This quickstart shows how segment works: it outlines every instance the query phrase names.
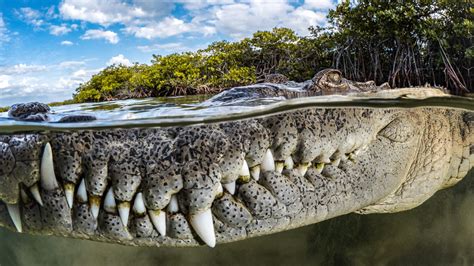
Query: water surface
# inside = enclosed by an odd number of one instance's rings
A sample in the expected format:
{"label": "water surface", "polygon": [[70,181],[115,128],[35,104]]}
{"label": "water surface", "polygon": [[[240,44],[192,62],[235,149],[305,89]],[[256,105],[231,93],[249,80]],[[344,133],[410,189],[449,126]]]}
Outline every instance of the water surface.
{"label": "water surface", "polygon": [[[474,98],[449,96],[429,97],[386,97],[386,98],[348,95],[344,96],[335,95],[286,99],[279,97],[237,99],[230,102],[213,102],[207,101],[211,96],[196,96],[138,99],[94,103],[85,103],[52,107],[51,122],[25,122],[9,119],[6,112],[0,114],[0,132],[55,130],[68,130],[112,128],[180,126],[203,123],[209,123],[263,116],[306,107],[360,107],[383,108],[393,107],[402,108],[413,108],[430,106],[445,107],[474,111]],[[95,115],[98,120],[84,123],[56,123],[63,117],[67,115],[81,115]]]}

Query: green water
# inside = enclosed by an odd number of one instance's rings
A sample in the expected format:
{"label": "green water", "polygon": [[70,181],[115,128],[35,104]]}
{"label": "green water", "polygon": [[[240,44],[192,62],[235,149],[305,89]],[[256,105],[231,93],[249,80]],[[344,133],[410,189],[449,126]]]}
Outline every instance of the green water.
{"label": "green water", "polygon": [[394,214],[383,214],[361,215],[351,214],[294,230],[228,244],[222,244],[213,249],[207,247],[191,248],[165,248],[131,247],[81,240],[19,234],[0,228],[0,265],[186,265],[474,265],[474,170],[467,177],[454,187],[439,192],[422,205],[412,210]]}

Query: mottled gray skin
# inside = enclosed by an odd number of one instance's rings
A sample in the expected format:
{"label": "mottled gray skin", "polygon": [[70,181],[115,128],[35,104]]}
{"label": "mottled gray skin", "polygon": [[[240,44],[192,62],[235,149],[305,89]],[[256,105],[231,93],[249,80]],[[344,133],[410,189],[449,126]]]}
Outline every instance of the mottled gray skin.
{"label": "mottled gray skin", "polygon": [[[224,243],[277,232],[310,224],[353,212],[362,213],[383,213],[403,211],[418,206],[439,190],[454,185],[474,166],[474,113],[466,110],[433,107],[405,108],[382,108],[346,107],[336,108],[306,107],[249,119],[183,127],[117,129],[65,132],[36,132],[0,136],[0,225],[15,230],[5,204],[19,204],[24,232],[35,234],[50,234],[130,245],[147,246],[194,246],[203,244],[189,222],[191,216],[211,208],[217,243]],[[64,186],[73,186],[77,190],[83,178],[89,198],[104,200],[106,192],[112,187],[117,202],[133,202],[138,192],[142,192],[146,209],[167,212],[167,236],[162,236],[155,230],[148,215],[131,211],[128,223],[125,227],[117,213],[104,210],[102,204],[97,220],[92,217],[89,204],[77,197],[71,210],[66,204]],[[40,180],[40,161],[46,142],[51,144],[59,188],[52,190],[40,189],[44,205],[40,207],[27,189]],[[239,175],[244,159],[250,168],[260,167],[269,148],[277,165],[292,157],[295,166],[286,163],[282,172],[262,169],[258,180]],[[234,195],[222,189],[221,184],[229,184],[235,181],[237,185]],[[168,206],[173,195],[177,195],[179,210],[172,211]],[[300,170],[309,165],[306,172]]]}
{"label": "mottled gray skin", "polygon": [[287,99],[311,96],[332,95],[342,95],[354,93],[385,90],[390,89],[388,82],[377,87],[374,81],[360,82],[353,81],[343,78],[342,74],[339,70],[333,69],[325,69],[320,71],[310,80],[300,83],[289,81],[288,78],[281,74],[271,74],[266,76],[263,83],[229,89],[215,96],[208,101],[213,102],[231,102],[237,99],[271,97],[282,97]]}

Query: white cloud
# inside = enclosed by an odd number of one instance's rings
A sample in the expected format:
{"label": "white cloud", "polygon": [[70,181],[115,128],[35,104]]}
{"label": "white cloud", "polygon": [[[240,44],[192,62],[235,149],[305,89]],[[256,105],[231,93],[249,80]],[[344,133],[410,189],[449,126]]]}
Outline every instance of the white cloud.
{"label": "white cloud", "polygon": [[0,11],[0,43],[9,41],[8,31],[4,22],[3,17],[3,15]]}
{"label": "white cloud", "polygon": [[304,2],[304,6],[311,9],[315,9],[324,10],[331,9],[335,8],[335,3],[331,0],[305,0]]}
{"label": "white cloud", "polygon": [[294,9],[286,0],[278,0],[267,2],[253,0],[248,3],[243,3],[221,6],[215,13],[216,20],[215,25],[218,31],[232,36],[236,38],[241,38],[250,34],[257,30],[268,30],[279,25],[284,17]]}
{"label": "white cloud", "polygon": [[18,64],[12,66],[0,67],[0,74],[13,75],[19,75],[37,72],[41,72],[47,70],[47,67],[43,65],[34,65],[22,64]]}
{"label": "white cloud", "polygon": [[140,46],[137,46],[138,49],[143,52],[156,52],[164,50],[167,51],[171,51],[176,52],[188,50],[190,49],[187,47],[182,43],[165,43],[163,44],[156,44]]}
{"label": "white cloud", "polygon": [[42,18],[42,16],[40,12],[29,7],[25,7],[15,11],[15,12],[20,18],[21,19],[28,23],[32,25],[37,29],[44,25],[45,21]]}
{"label": "white cloud", "polygon": [[[102,69],[96,69],[76,68],[83,66],[80,61],[66,61],[59,64],[44,66],[44,72],[40,73],[28,73],[24,71],[12,71],[11,74],[4,74],[0,71],[0,106],[10,105],[17,102],[36,101],[49,102],[70,99],[75,89],[82,83],[86,82],[94,74]],[[5,67],[9,69],[15,69],[15,67]],[[22,68],[26,67],[17,67],[16,69]],[[18,73],[24,73],[19,76]]]}
{"label": "white cloud", "polygon": [[46,10],[45,17],[49,19],[54,19],[58,18],[58,15],[57,15],[55,6],[51,6]]}
{"label": "white cloud", "polygon": [[206,8],[210,6],[217,5],[232,4],[236,2],[233,0],[179,0],[175,2],[182,3],[184,7],[188,10],[194,11],[195,10],[200,10],[204,8]]}
{"label": "white cloud", "polygon": [[94,29],[96,30],[87,30],[84,35],[83,34],[80,38],[84,40],[99,39],[104,39],[108,41],[109,43],[116,44],[119,42],[119,38],[117,34],[115,32],[109,31],[100,30]]}
{"label": "white cloud", "polygon": [[187,24],[182,20],[172,17],[167,17],[162,20],[158,22],[154,22],[142,27],[138,27],[134,26],[126,28],[126,32],[134,34],[137,37],[151,39],[158,37],[162,38],[176,35],[187,32],[191,31],[191,25]]}
{"label": "white cloud", "polygon": [[82,68],[73,72],[71,75],[60,77],[58,81],[58,87],[67,90],[71,91],[77,88],[80,84],[85,82],[89,80],[92,76],[93,75],[97,73],[103,69],[86,69]]}
{"label": "white cloud", "polygon": [[299,34],[304,35],[308,33],[307,29],[311,26],[324,24],[326,20],[326,13],[314,11],[305,6],[296,7],[286,0],[275,0],[271,1],[253,0],[227,5],[223,5],[214,9],[214,18],[207,18],[216,28],[218,32],[229,35],[235,38],[241,38],[246,37],[258,30],[270,30],[275,27],[288,27],[293,29]]}
{"label": "white cloud", "polygon": [[6,88],[10,86],[10,82],[12,78],[10,75],[1,75],[0,73],[0,89],[2,89]]}
{"label": "white cloud", "polygon": [[73,42],[66,40],[64,42],[63,40],[60,44],[64,46],[70,46],[74,44]]}
{"label": "white cloud", "polygon": [[72,31],[71,29],[66,26],[66,24],[63,24],[59,25],[51,25],[49,29],[50,29],[50,34],[55,35],[57,36],[66,34]]}
{"label": "white cloud", "polygon": [[164,1],[159,1],[139,0],[131,1],[109,0],[88,1],[86,0],[63,0],[59,6],[59,11],[63,18],[70,19],[80,20],[107,26],[115,23],[128,24],[135,20],[150,17],[155,17],[170,12],[173,6],[172,2]]}
{"label": "white cloud", "polygon": [[[63,0],[59,6],[59,10],[63,18],[98,24],[106,27],[113,24],[119,24],[123,26],[123,32],[130,34],[138,38],[151,39],[166,38],[188,34],[192,36],[199,35],[209,36],[218,33],[229,35],[234,38],[241,38],[246,37],[258,30],[270,30],[275,27],[290,27],[300,34],[308,34],[308,27],[316,25],[323,25],[326,21],[325,16],[328,8],[333,8],[336,4],[331,0],[305,0],[303,4],[301,0],[185,0],[163,1],[135,0],[100,0],[96,1],[80,0]],[[187,12],[181,17],[171,15],[171,11],[176,4],[181,4]]]}
{"label": "white cloud", "polygon": [[290,28],[294,30],[299,34],[304,35],[309,35],[309,29],[308,31],[309,26],[314,25],[323,25],[326,21],[326,17],[327,13],[317,12],[299,7],[288,15],[281,23],[280,25]]}
{"label": "white cloud", "polygon": [[60,69],[61,68],[75,68],[80,67],[85,65],[85,61],[64,61],[59,64]]}
{"label": "white cloud", "polygon": [[126,58],[123,54],[120,54],[116,56],[111,58],[107,63],[107,65],[111,65],[115,64],[118,65],[131,66],[132,64],[130,60]]}

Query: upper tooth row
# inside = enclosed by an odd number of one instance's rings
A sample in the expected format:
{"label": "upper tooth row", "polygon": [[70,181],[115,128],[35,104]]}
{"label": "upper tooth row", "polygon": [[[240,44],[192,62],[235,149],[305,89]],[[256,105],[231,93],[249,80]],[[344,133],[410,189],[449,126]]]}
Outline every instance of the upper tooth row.
{"label": "upper tooth row", "polygon": [[[283,162],[275,162],[271,151],[269,148],[265,154],[262,163],[253,167],[249,168],[247,162],[243,160],[242,167],[239,175],[241,179],[246,180],[251,176],[253,179],[258,180],[260,176],[260,172],[273,171],[283,172],[283,168],[292,169],[295,165],[291,157],[289,157]],[[190,224],[203,241],[212,248],[216,243],[211,210],[208,209],[190,216]],[[58,182],[55,175],[53,161],[53,155],[51,146],[48,142],[44,148],[43,155],[41,159],[41,177],[40,181],[42,188],[49,191],[54,190],[59,188]],[[142,193],[138,192],[135,197],[132,209],[137,215],[143,215],[148,214],[155,228],[161,235],[166,236],[166,216],[163,210],[147,210]],[[118,213],[124,226],[127,226],[131,206],[129,202],[116,202],[114,193],[111,186],[106,194],[103,206],[105,211],[111,213]],[[82,179],[79,184],[76,195],[77,199],[80,203],[85,203],[89,202],[91,212],[94,218],[97,219],[99,212],[101,201],[99,196],[88,196],[84,179]],[[22,227],[18,204],[7,204],[8,211],[16,228],[21,233]],[[64,188],[67,202],[70,208],[73,208],[75,184],[70,183],[65,183]],[[167,208],[168,212],[175,213],[179,211],[178,201],[176,195],[172,195]],[[42,206],[43,204],[38,186],[35,183],[30,189],[33,198]],[[236,184],[234,180],[233,182],[227,183],[222,185],[230,194],[234,194],[236,189]],[[296,166],[303,177],[311,163],[301,163]],[[321,171],[325,164],[316,164],[316,170]]]}

